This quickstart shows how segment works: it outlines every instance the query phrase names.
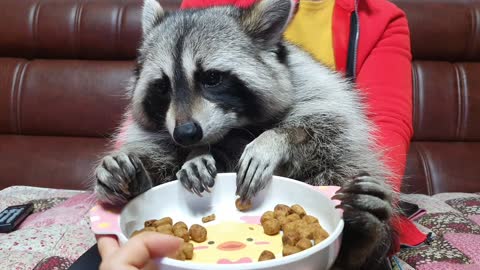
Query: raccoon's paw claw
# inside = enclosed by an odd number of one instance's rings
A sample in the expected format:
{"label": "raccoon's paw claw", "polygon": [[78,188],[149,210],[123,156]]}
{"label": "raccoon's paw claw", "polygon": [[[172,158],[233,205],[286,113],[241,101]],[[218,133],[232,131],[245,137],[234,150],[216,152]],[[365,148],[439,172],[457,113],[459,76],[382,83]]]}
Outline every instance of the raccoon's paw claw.
{"label": "raccoon's paw claw", "polygon": [[213,187],[215,182],[215,178],[217,174],[217,170],[215,164],[215,159],[209,154],[199,156],[187,161],[177,173],[176,176],[187,190],[189,190],[200,196],[205,191],[210,192],[209,188]]}
{"label": "raccoon's paw claw", "polygon": [[[393,192],[384,184],[367,175],[364,174],[345,184],[332,198],[340,200],[342,202],[336,207],[344,210],[343,217],[345,222],[344,237],[337,264],[337,269],[358,269],[373,252],[377,252],[380,245],[387,245],[391,238],[390,218],[392,217],[394,211],[392,205]],[[355,245],[350,244],[355,242]]]}
{"label": "raccoon's paw claw", "polygon": [[248,145],[246,147],[239,161],[239,165],[236,182],[237,186],[236,194],[244,200],[251,199],[260,191],[271,181],[273,174],[281,160],[282,155],[274,152],[271,146],[262,142],[257,139]]}
{"label": "raccoon's paw claw", "polygon": [[101,202],[117,205],[126,203],[128,200],[152,187],[152,183],[141,161],[138,157],[121,152],[104,157],[101,163],[95,170],[96,181],[94,190],[96,195]]}
{"label": "raccoon's paw claw", "polygon": [[356,211],[366,212],[371,215],[372,219],[375,219],[381,222],[388,220],[391,216],[393,212],[392,203],[392,198],[393,192],[385,185],[377,181],[373,178],[367,175],[362,175],[355,178],[341,187],[333,197],[333,199],[337,199],[341,201],[341,204],[336,207],[341,208],[348,212],[350,208]]}

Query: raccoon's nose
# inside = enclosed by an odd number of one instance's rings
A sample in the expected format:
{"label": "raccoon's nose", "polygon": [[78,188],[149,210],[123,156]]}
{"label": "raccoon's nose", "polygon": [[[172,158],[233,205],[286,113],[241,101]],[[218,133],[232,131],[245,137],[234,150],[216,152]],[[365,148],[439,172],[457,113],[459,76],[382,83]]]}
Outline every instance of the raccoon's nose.
{"label": "raccoon's nose", "polygon": [[187,122],[183,124],[176,126],[173,133],[174,139],[177,143],[184,145],[190,145],[198,142],[202,139],[203,133],[202,135],[202,130],[198,123],[191,121],[193,122]]}

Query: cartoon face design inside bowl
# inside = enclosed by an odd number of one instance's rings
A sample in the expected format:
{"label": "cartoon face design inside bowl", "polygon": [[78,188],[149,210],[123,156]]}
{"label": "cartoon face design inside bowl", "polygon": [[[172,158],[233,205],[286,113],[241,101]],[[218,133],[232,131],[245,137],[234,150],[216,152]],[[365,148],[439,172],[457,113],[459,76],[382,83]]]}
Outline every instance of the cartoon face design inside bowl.
{"label": "cartoon face design inside bowl", "polygon": [[193,243],[194,247],[194,255],[192,262],[216,264],[228,264],[249,263],[258,261],[258,257],[264,250],[268,250],[274,253],[277,257],[281,257],[282,251],[282,238],[280,234],[273,236],[266,235],[263,231],[263,227],[257,224],[253,224],[229,221],[231,222],[221,222],[217,224],[206,227],[208,231],[208,239],[202,243]]}

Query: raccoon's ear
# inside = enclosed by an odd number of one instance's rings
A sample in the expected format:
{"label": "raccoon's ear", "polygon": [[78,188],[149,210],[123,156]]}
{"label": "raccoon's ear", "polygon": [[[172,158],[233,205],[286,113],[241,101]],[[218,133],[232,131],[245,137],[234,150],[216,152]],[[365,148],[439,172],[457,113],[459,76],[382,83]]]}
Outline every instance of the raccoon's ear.
{"label": "raccoon's ear", "polygon": [[144,0],[143,8],[142,13],[142,27],[143,33],[144,35],[150,31],[161,19],[164,15],[164,11],[160,4],[155,0]]}
{"label": "raccoon's ear", "polygon": [[275,45],[282,37],[283,33],[292,17],[295,5],[294,0],[256,0],[258,1],[249,8],[242,11],[240,19],[245,32],[261,45],[268,47]]}

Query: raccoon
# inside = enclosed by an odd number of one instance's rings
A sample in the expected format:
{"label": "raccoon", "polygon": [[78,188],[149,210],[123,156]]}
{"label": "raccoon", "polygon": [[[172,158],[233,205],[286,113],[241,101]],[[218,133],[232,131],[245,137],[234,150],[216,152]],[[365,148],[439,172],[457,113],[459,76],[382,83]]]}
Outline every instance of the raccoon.
{"label": "raccoon", "polygon": [[123,129],[115,139],[123,144],[105,156],[99,163],[95,171],[96,180],[94,190],[100,201],[115,204],[121,204],[156,185],[178,179],[186,189],[200,196],[214,186],[216,172],[237,172],[237,195],[244,200],[252,198],[268,184],[273,174],[285,176],[314,185],[337,185],[342,187],[334,198],[339,199],[344,213],[345,227],[340,252],[333,269],[381,269],[396,235],[390,223],[396,212],[393,202],[396,195],[387,180],[392,174],[382,161],[381,151],[375,148],[374,128],[367,118],[360,93],[354,83],[315,60],[309,53],[283,39],[283,33],[293,15],[294,3],[290,0],[258,0],[253,6],[244,9],[231,6],[165,12],[156,0],[144,0],[142,19],[143,38],[139,51],[136,69],[128,87],[130,101]]}

